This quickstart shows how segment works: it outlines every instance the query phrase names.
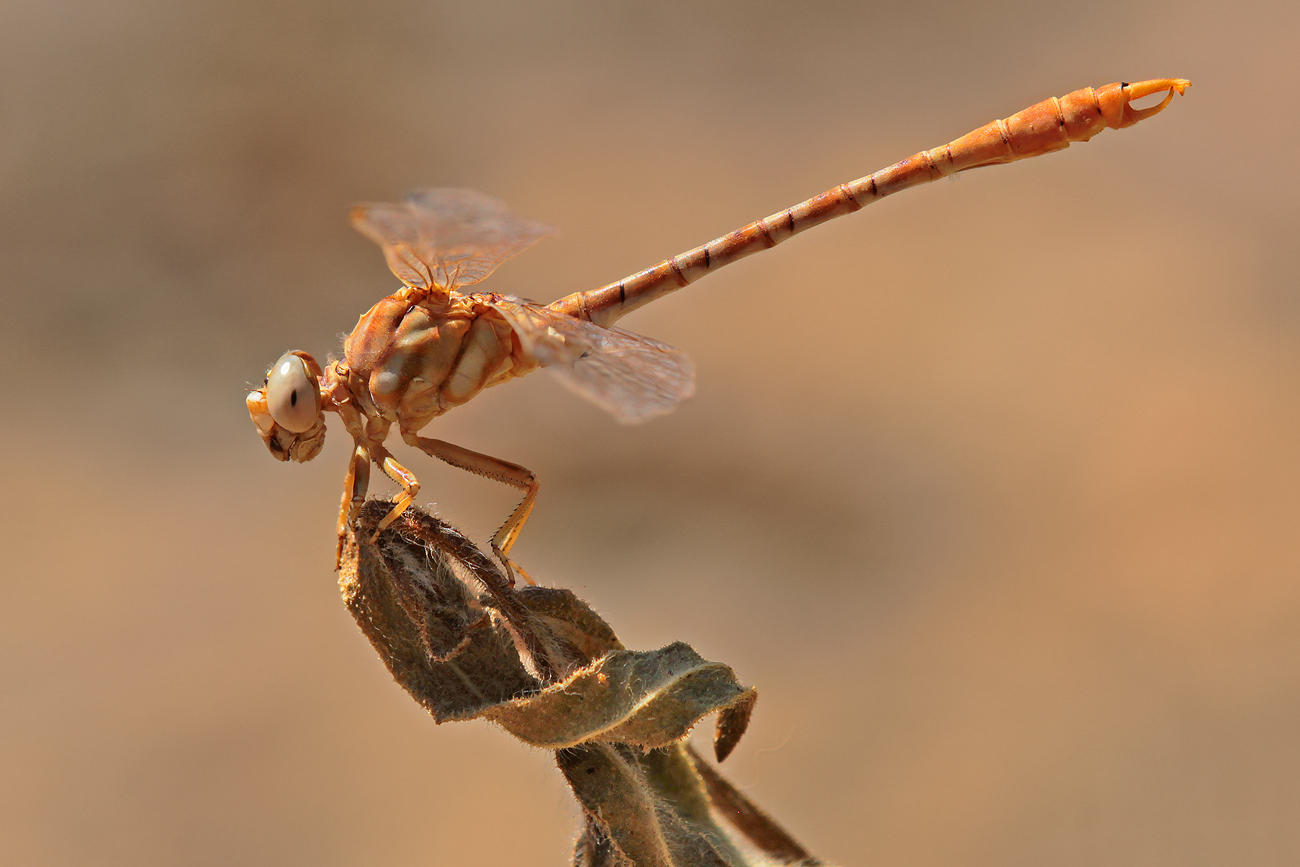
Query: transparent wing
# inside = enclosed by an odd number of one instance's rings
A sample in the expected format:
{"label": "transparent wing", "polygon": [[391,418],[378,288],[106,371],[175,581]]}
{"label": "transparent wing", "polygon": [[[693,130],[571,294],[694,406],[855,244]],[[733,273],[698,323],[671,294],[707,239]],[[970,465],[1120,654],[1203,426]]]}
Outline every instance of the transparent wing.
{"label": "transparent wing", "polygon": [[482,297],[505,317],[519,337],[524,348],[566,386],[615,415],[621,421],[631,423],[669,412],[681,401],[694,393],[694,367],[686,354],[666,344],[619,328],[603,328],[586,321],[569,317],[523,299],[495,295]]}
{"label": "transparent wing", "polygon": [[413,190],[402,203],[373,203],[354,206],[349,215],[353,226],[363,235],[381,245],[391,271],[407,285],[419,288],[448,290],[478,282],[488,276],[500,263],[555,231],[548,226],[511,215],[502,201],[470,190],[446,189]]}

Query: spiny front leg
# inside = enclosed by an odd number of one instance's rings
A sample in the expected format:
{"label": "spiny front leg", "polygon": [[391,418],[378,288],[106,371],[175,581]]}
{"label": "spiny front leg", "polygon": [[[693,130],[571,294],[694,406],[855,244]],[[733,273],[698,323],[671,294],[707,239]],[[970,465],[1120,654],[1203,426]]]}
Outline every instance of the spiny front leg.
{"label": "spiny front leg", "polygon": [[339,568],[346,537],[347,524],[355,517],[357,511],[364,502],[368,489],[370,474],[370,457],[364,446],[357,445],[349,462],[345,482],[337,527],[336,572]]}
{"label": "spiny front leg", "polygon": [[509,559],[507,555],[517,538],[533,507],[539,488],[535,475],[529,470],[519,465],[440,440],[421,437],[414,433],[402,430],[403,441],[452,466],[501,482],[524,492],[524,498],[494,535],[489,544],[506,571],[513,586],[516,571],[530,584],[535,583],[522,568]]}

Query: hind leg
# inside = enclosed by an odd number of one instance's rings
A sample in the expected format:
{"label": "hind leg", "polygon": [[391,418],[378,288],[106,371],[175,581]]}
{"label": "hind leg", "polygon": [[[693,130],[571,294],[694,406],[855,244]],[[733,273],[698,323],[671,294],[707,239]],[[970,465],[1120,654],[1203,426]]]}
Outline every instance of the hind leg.
{"label": "hind leg", "polygon": [[522,466],[464,448],[445,441],[417,436],[414,432],[402,431],[402,437],[405,442],[444,462],[456,467],[508,485],[525,493],[523,499],[493,536],[490,543],[493,551],[505,568],[512,584],[516,570],[529,584],[534,583],[526,572],[512,562],[507,556],[534,505],[539,486],[534,474]]}

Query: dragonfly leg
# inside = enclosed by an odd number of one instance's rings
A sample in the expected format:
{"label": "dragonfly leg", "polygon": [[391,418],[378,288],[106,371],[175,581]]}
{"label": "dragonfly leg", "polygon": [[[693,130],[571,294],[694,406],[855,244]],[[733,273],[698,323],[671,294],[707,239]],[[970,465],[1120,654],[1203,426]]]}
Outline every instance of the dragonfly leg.
{"label": "dragonfly leg", "polygon": [[529,584],[535,583],[522,568],[509,559],[507,555],[517,538],[533,507],[540,486],[533,472],[519,465],[440,440],[418,436],[414,432],[402,431],[404,441],[428,454],[453,466],[505,484],[524,492],[524,498],[490,540],[491,548],[506,570],[512,585],[516,571]]}
{"label": "dragonfly leg", "polygon": [[340,565],[346,534],[347,525],[364,501],[368,488],[370,473],[369,465],[370,461],[369,453],[361,446],[357,446],[349,462],[337,526],[336,572]]}
{"label": "dragonfly leg", "polygon": [[[403,493],[396,501],[393,508],[379,523],[368,541],[372,543],[378,538],[379,534],[401,515],[412,504],[420,489],[419,482],[413,474],[394,459],[390,453],[381,445],[371,445],[369,449],[371,458],[377,466],[403,489]],[[351,501],[360,506],[355,495]]]}

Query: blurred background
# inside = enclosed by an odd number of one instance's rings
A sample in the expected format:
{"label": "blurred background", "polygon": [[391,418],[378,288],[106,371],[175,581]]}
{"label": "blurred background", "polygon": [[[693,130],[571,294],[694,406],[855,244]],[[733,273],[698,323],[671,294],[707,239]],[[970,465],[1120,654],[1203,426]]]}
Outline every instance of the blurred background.
{"label": "blurred background", "polygon": [[[753,728],[723,770],[818,856],[848,865],[1284,865],[1300,862],[1300,326],[1295,35],[1300,14],[1290,3],[1156,3],[625,3],[12,0],[0,6],[0,309],[6,362],[0,637],[0,850],[17,865],[566,864],[579,817],[550,758],[481,723],[436,726],[391,680],[337,598],[332,538],[348,445],[337,424],[316,462],[281,466],[265,451],[244,411],[244,393],[287,348],[334,353],[360,313],[396,286],[377,249],[347,227],[346,207],[428,185],[480,188],[561,232],[503,267],[484,288],[546,301],[605,283],[1052,95],[1123,79],[1186,76],[1196,85],[1158,118],[1057,154],[915,189],[736,265],[621,323],[687,350],[698,364],[698,396],[668,417],[624,428],[539,373],[491,391],[425,429],[433,435],[532,467],[542,478],[541,499],[513,555],[541,582],[574,588],[636,648],[684,640],[761,690]],[[410,452],[395,448],[424,484],[420,500],[482,541],[515,505],[514,492]]]}

